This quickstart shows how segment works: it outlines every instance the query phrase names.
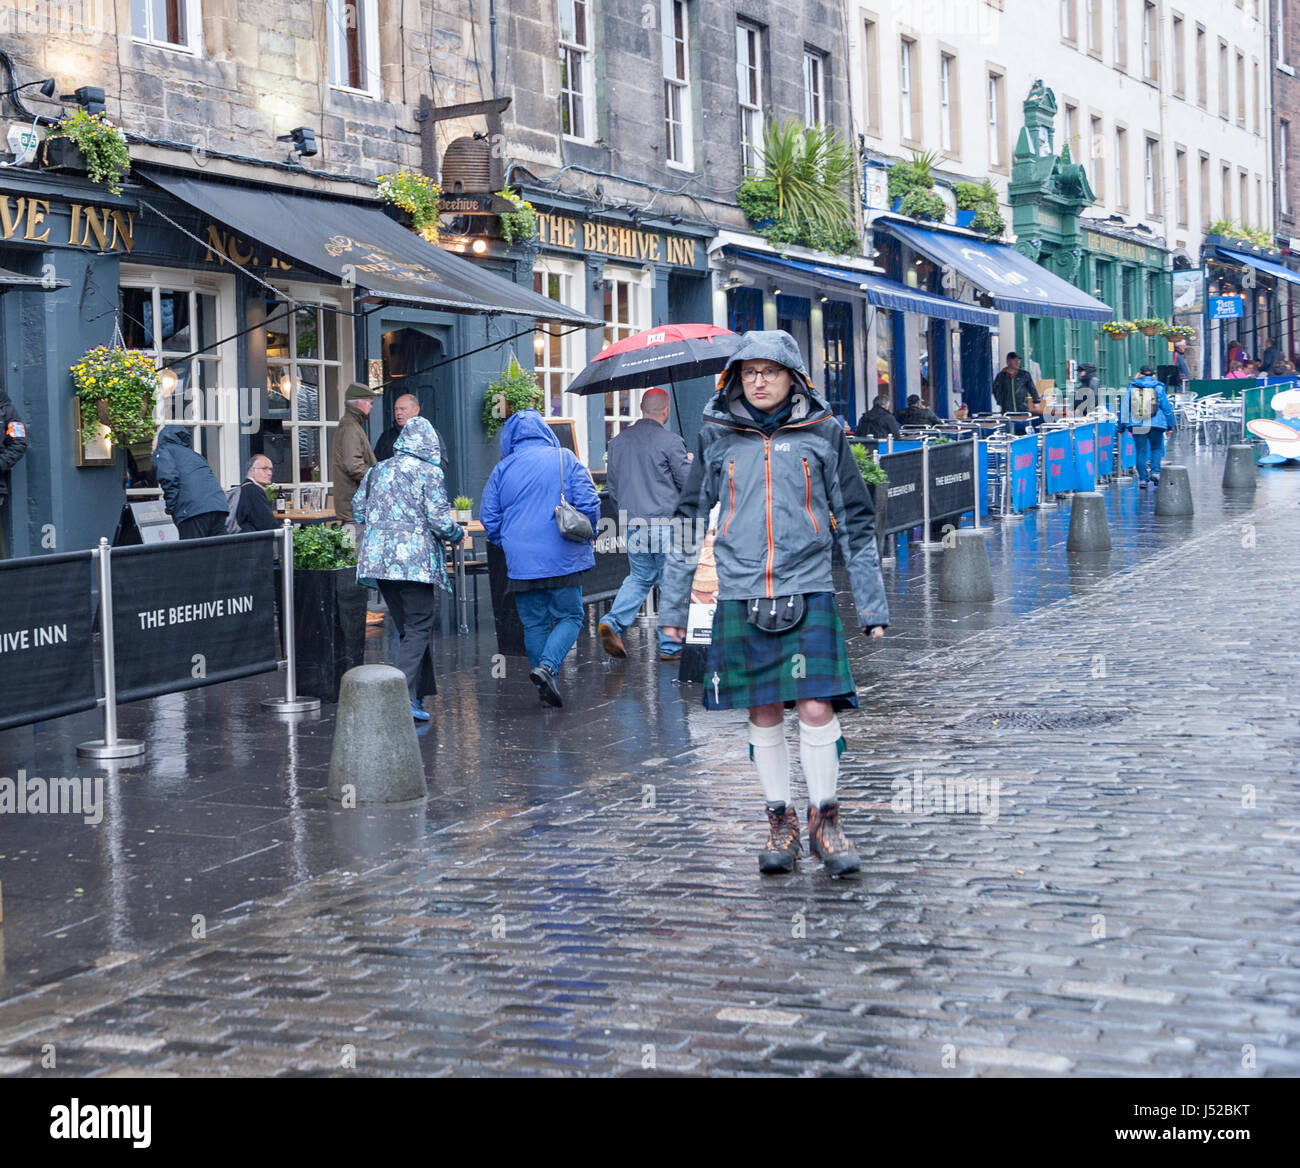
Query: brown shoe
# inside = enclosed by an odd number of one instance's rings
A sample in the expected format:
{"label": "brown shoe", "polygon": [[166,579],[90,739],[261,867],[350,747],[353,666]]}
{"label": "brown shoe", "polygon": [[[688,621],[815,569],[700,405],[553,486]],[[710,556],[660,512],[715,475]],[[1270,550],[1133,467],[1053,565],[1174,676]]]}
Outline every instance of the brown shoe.
{"label": "brown shoe", "polygon": [[798,818],[795,809],[781,802],[768,802],[766,808],[770,829],[765,848],[759,852],[759,870],[764,873],[791,873],[801,853],[801,847]]}
{"label": "brown shoe", "polygon": [[599,623],[597,631],[602,645],[607,654],[618,659],[627,659],[627,652],[619,634],[609,623],[603,621]]}
{"label": "brown shoe", "polygon": [[826,800],[818,809],[810,806],[808,829],[811,853],[822,859],[827,874],[835,876],[858,872],[860,868],[860,861],[856,851],[841,831],[838,820],[839,806],[837,800]]}

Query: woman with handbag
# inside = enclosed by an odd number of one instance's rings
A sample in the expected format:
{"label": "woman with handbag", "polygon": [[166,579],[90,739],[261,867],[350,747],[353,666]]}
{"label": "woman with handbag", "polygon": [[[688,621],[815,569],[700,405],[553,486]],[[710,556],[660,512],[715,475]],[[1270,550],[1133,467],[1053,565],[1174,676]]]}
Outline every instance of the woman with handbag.
{"label": "woman with handbag", "polygon": [[[714,548],[719,590],[705,675],[704,705],[710,709],[748,708],[750,753],[765,795],[769,837],[758,858],[761,872],[790,872],[800,854],[799,820],[791,799],[789,756],[784,735],[784,709],[798,708],[801,760],[809,794],[808,845],[832,876],[857,872],[860,860],[840,828],[836,792],[842,737],[836,711],[858,705],[831,578],[831,541],[838,541],[849,574],[858,624],[869,636],[880,637],[889,620],[876,543],[873,502],[839,423],[813,391],[796,342],[786,331],[748,332],[719,379],[719,390],[706,409],[696,457],[677,510],[677,520],[695,524],[721,503]],[[693,568],[676,545],[668,559],[661,595],[660,625],[672,639],[683,640]]]}
{"label": "woman with handbag", "polygon": [[430,719],[422,704],[423,697],[437,693],[433,667],[433,635],[436,616],[435,587],[450,592],[442,541],[463,539],[464,531],[452,518],[440,464],[440,447],[432,426],[424,417],[408,420],[395,444],[393,458],[368,468],[352,501],[353,515],[363,534],[358,553],[357,582],[378,587],[397,627],[399,639],[396,664],[406,677],[413,719],[424,722]]}
{"label": "woman with handbag", "polygon": [[600,517],[600,502],[589,472],[573,453],[563,447],[537,410],[523,410],[507,418],[500,437],[501,458],[483,490],[480,515],[487,539],[503,547],[507,564],[508,584],[521,620],[532,680],[544,705],[563,706],[557,682],[563,660],[576,643],[583,617],[581,575],[594,566],[593,534]]}

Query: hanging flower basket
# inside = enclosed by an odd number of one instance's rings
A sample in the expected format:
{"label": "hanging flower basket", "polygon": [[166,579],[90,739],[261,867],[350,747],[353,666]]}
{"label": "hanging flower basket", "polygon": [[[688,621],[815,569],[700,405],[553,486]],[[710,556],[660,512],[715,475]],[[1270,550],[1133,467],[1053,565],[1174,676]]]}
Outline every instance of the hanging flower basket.
{"label": "hanging flower basket", "polygon": [[1196,334],[1194,328],[1187,326],[1180,326],[1174,325],[1166,328],[1159,334],[1172,343],[1180,340],[1184,340],[1190,343],[1194,339]]}
{"label": "hanging flower basket", "polygon": [[152,416],[159,387],[157,371],[152,358],[141,352],[104,346],[91,349],[70,371],[81,404],[83,444],[92,444],[100,438],[99,425],[107,426],[116,445],[124,446],[152,439],[156,427]]}
{"label": "hanging flower basket", "polygon": [[130,171],[131,162],[125,136],[104,114],[91,114],[82,108],[68,114],[50,130],[42,146],[42,165],[48,168],[84,171],[91,181],[104,184],[112,195],[121,194],[122,181]]}
{"label": "hanging flower basket", "polygon": [[1168,327],[1168,322],[1155,318],[1141,318],[1132,322],[1134,328],[1146,337],[1154,337]]}
{"label": "hanging flower basket", "polygon": [[442,192],[440,186],[426,175],[410,171],[403,171],[397,174],[378,176],[377,192],[381,199],[405,211],[410,215],[412,229],[429,242],[437,244],[439,236],[439,220],[438,201]]}
{"label": "hanging flower basket", "polygon": [[1103,323],[1101,327],[1104,334],[1112,340],[1123,340],[1136,330],[1130,321],[1111,321]]}

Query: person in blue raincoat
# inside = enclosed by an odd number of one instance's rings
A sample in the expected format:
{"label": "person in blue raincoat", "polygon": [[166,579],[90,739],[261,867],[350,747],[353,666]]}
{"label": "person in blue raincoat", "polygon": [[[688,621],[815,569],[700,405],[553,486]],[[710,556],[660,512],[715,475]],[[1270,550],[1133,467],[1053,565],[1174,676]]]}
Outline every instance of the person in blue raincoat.
{"label": "person in blue raincoat", "polygon": [[600,519],[600,502],[589,472],[573,453],[563,447],[537,410],[524,410],[507,418],[500,437],[501,460],[495,467],[483,491],[480,515],[487,539],[502,546],[507,561],[508,591],[513,594],[523,627],[532,680],[543,703],[558,707],[563,705],[557,682],[562,662],[576,642],[583,618],[581,575],[595,564],[592,541],[575,542],[560,535],[555,516],[562,489],[565,500],[588,517],[595,532]]}
{"label": "person in blue raincoat", "polygon": [[1153,367],[1145,364],[1125,391],[1120,404],[1119,429],[1131,431],[1135,446],[1140,488],[1145,489],[1149,481],[1158,485],[1166,431],[1172,432],[1174,425],[1174,411],[1163,384],[1155,378]]}
{"label": "person in blue raincoat", "polygon": [[409,419],[395,442],[393,457],[368,469],[351,503],[355,521],[365,525],[358,553],[357,578],[359,583],[377,582],[400,636],[396,664],[407,679],[412,716],[419,721],[429,720],[421,699],[437,690],[433,672],[433,632],[437,611],[434,588],[450,591],[442,540],[460,541],[465,530],[453,521],[440,464],[440,449],[432,426],[425,418]]}

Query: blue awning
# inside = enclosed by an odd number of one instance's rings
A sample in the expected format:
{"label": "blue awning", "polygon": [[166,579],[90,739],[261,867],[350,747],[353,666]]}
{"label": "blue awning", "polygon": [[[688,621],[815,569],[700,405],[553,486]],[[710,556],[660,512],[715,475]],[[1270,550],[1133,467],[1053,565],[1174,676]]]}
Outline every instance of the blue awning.
{"label": "blue awning", "polygon": [[1292,284],[1300,285],[1300,274],[1275,262],[1223,248],[1217,248],[1218,255],[1232,262],[1248,266]]}
{"label": "blue awning", "polygon": [[935,263],[953,269],[991,297],[996,308],[1002,311],[1032,316],[1097,321],[1111,320],[1115,314],[1110,307],[1067,282],[1008,246],[929,230],[888,220],[877,220],[873,226],[889,232]]}
{"label": "blue awning", "polygon": [[927,293],[877,275],[840,267],[731,248],[727,248],[727,254],[739,260],[814,277],[820,281],[846,285],[865,297],[868,303],[881,308],[995,328],[998,321],[996,313],[983,308]]}

